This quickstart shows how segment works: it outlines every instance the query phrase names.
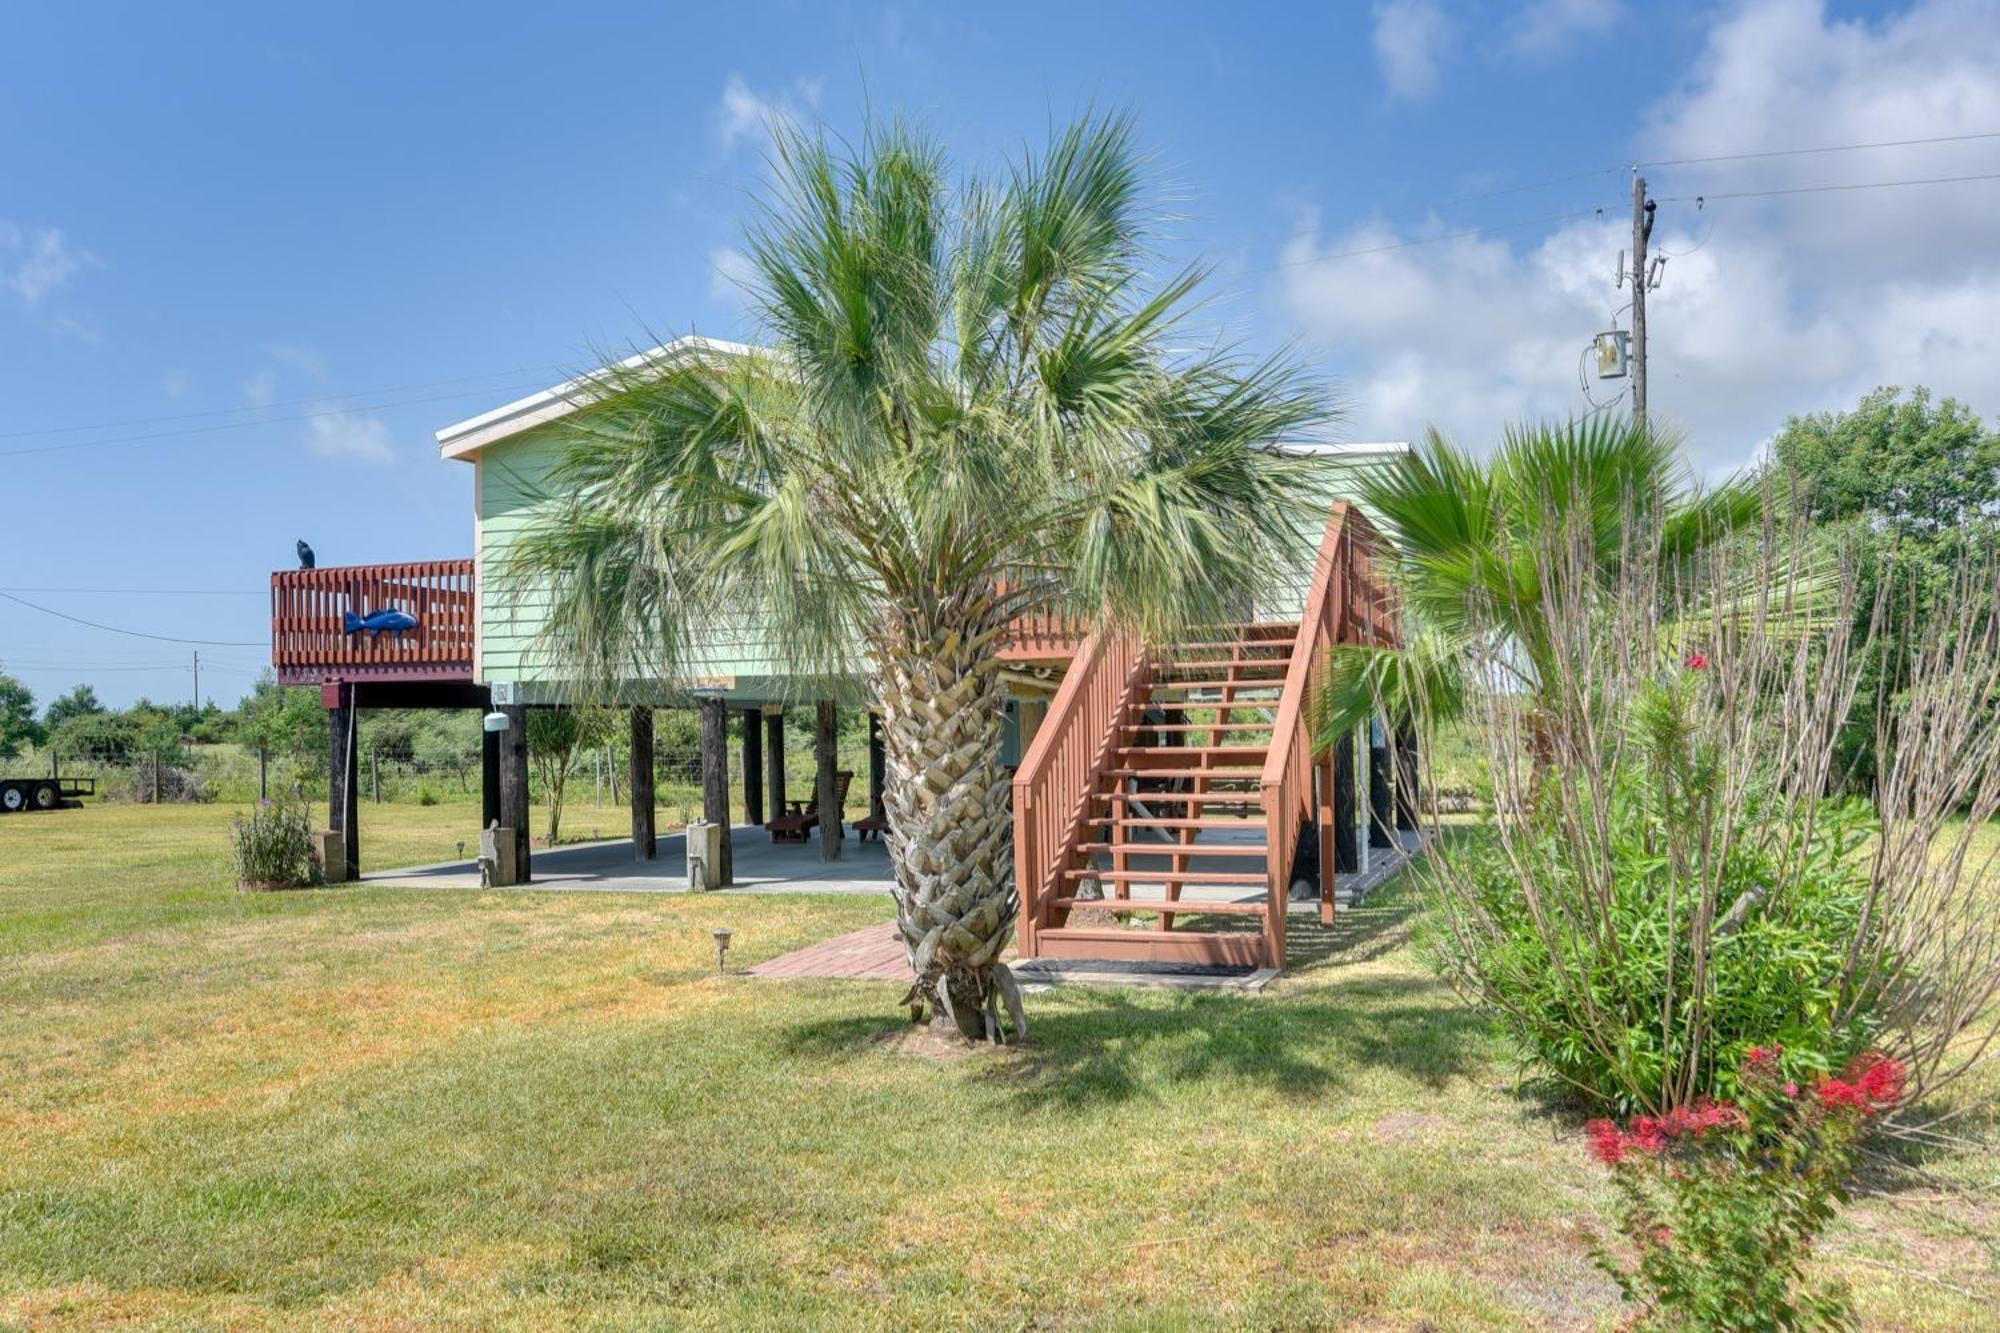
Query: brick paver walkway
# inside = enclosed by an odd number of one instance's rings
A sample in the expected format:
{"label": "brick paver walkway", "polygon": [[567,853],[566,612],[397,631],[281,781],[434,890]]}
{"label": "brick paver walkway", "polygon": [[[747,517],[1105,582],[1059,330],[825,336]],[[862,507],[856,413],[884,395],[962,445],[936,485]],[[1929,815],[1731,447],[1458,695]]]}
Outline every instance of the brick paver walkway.
{"label": "brick paver walkway", "polygon": [[765,977],[828,977],[909,981],[910,974],[906,951],[893,922],[875,925],[839,936],[750,967],[748,974]]}

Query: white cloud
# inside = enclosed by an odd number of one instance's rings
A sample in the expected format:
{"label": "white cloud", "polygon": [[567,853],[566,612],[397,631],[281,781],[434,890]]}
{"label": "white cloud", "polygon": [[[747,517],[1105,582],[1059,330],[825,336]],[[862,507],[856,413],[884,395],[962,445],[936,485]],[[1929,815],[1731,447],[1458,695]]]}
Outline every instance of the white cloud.
{"label": "white cloud", "polygon": [[1515,52],[1534,58],[1551,58],[1564,53],[1577,41],[1600,34],[1610,29],[1622,14],[1620,0],[1529,0],[1515,16],[1510,26],[1508,44]]}
{"label": "white cloud", "polygon": [[[1690,454],[1709,471],[1743,465],[1790,413],[1848,406],[1874,385],[1925,383],[1994,417],[2000,405],[2000,237],[1989,225],[2000,182],[1729,200],[1714,197],[1739,190],[1978,173],[1982,145],[1964,144],[1653,168],[1648,177],[1661,208],[1652,249],[1668,256],[1662,287],[1649,297],[1652,413],[1687,429]],[[1618,251],[1630,244],[1627,214],[1614,186],[1605,219],[1575,221],[1528,246],[1493,234],[1338,260],[1322,257],[1452,231],[1435,219],[1412,229],[1372,222],[1329,232],[1308,215],[1285,250],[1279,299],[1296,327],[1340,369],[1354,410],[1347,431],[1355,438],[1408,438],[1433,422],[1471,447],[1490,447],[1508,421],[1579,412],[1578,354],[1630,296],[1612,285]],[[2000,66],[1980,57],[2000,47],[2000,7],[1961,0],[1923,0],[1903,15],[1877,22],[1831,20],[1810,0],[1758,0],[1718,19],[1684,81],[1643,115],[1636,154],[1655,159],[1985,132],[2000,124]],[[1706,192],[1711,201],[1702,211],[1676,197]],[[1600,401],[1622,386],[1591,381]]]}
{"label": "white cloud", "polygon": [[723,301],[741,301],[745,294],[744,290],[754,274],[750,257],[736,247],[724,246],[710,250],[708,257],[711,273],[709,284],[710,298]]}
{"label": "white cloud", "polygon": [[191,393],[193,386],[192,376],[184,369],[175,368],[167,371],[161,376],[161,389],[170,399],[184,399]]}
{"label": "white cloud", "polygon": [[59,228],[26,228],[12,222],[0,221],[0,287],[10,291],[24,306],[34,307],[63,287],[82,269],[98,262],[89,252],[71,244]]}
{"label": "white cloud", "polygon": [[267,368],[259,371],[243,382],[242,389],[246,399],[252,406],[260,409],[268,406],[274,401],[278,384],[278,377],[276,372]]}
{"label": "white cloud", "polygon": [[315,380],[324,381],[329,377],[325,360],[321,355],[307,347],[289,344],[270,345],[266,350],[272,360],[302,372]]}
{"label": "white cloud", "polygon": [[734,151],[745,139],[761,139],[771,126],[805,119],[818,108],[823,94],[824,80],[799,78],[786,90],[773,94],[760,93],[750,87],[740,73],[731,72],[726,79],[722,93],[712,117],[718,144],[725,154]]}
{"label": "white cloud", "polygon": [[315,417],[308,422],[307,445],[314,453],[327,458],[348,459],[374,463],[391,463],[397,457],[391,443],[389,427],[379,418],[340,411],[334,411],[324,415]]}
{"label": "white cloud", "polygon": [[1435,0],[1378,0],[1374,8],[1373,47],[1391,96],[1418,101],[1431,95],[1436,89],[1441,61],[1453,35],[1449,21]]}

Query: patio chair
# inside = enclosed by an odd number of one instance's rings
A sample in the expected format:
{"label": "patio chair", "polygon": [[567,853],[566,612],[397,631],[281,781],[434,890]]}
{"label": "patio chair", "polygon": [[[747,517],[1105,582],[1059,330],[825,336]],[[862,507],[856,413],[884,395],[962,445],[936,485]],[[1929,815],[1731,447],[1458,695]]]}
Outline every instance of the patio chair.
{"label": "patio chair", "polygon": [[[821,823],[816,794],[812,799],[789,801],[790,810],[773,818],[765,826],[775,841],[806,842],[811,831]],[[837,822],[840,818],[854,775],[852,771],[842,770],[836,773],[835,804]],[[845,829],[844,824],[838,824],[838,835],[844,839]]]}

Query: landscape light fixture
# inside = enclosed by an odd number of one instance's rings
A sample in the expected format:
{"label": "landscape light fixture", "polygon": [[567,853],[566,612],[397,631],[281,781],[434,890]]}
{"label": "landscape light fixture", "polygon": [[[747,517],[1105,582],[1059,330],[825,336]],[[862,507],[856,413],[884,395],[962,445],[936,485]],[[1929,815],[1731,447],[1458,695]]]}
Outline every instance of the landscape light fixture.
{"label": "landscape light fixture", "polygon": [[1597,376],[1601,379],[1624,378],[1628,373],[1628,356],[1629,334],[1622,330],[1611,330],[1597,335],[1594,341],[1597,365]]}
{"label": "landscape light fixture", "polygon": [[718,927],[713,930],[712,934],[717,946],[717,969],[719,974],[726,971],[726,955],[733,932],[730,927]]}

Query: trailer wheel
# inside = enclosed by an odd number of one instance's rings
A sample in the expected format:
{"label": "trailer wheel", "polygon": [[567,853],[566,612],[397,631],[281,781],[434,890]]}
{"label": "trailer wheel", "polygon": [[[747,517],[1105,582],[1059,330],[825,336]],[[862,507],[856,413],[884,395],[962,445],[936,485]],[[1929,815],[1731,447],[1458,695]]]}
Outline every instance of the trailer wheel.
{"label": "trailer wheel", "polygon": [[55,781],[43,781],[33,789],[32,800],[36,809],[44,811],[54,810],[60,807],[61,800],[60,789]]}
{"label": "trailer wheel", "polygon": [[10,813],[25,810],[27,803],[26,792],[18,785],[8,783],[0,786],[0,809]]}

